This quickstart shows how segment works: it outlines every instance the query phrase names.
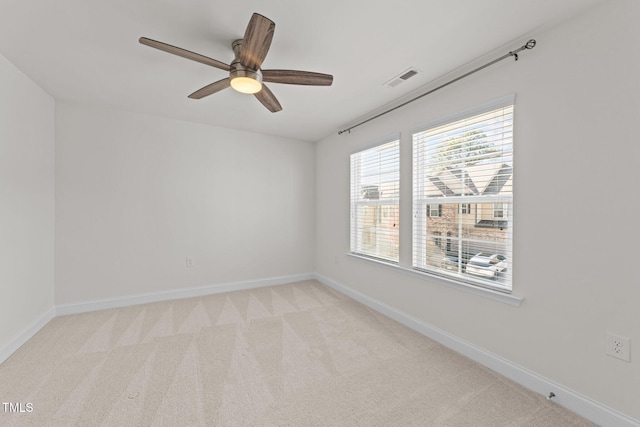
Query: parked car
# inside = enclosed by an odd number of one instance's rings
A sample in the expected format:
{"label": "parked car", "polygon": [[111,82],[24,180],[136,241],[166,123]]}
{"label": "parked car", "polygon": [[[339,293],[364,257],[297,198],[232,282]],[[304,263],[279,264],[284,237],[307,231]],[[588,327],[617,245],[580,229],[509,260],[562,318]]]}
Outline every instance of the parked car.
{"label": "parked car", "polygon": [[[446,256],[442,261],[442,268],[451,271],[458,272],[459,257],[455,256]],[[463,261],[462,267],[462,271],[464,271],[465,267],[465,263]]]}
{"label": "parked car", "polygon": [[467,264],[466,268],[466,272],[473,275],[486,278],[495,279],[499,278],[506,272],[507,266],[506,257],[502,255],[480,252],[471,258]]}

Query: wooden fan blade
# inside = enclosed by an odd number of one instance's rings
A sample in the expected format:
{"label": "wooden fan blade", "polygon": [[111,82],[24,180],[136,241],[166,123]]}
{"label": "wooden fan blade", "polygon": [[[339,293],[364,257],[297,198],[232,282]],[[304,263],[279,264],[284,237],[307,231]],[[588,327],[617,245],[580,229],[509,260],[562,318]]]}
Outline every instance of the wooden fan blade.
{"label": "wooden fan blade", "polygon": [[144,37],[139,38],[140,43],[147,46],[164,51],[181,57],[195,61],[217,68],[227,71],[230,71],[230,66],[224,63],[208,57],[174,46]]}
{"label": "wooden fan blade", "polygon": [[275,30],[275,23],[269,19],[259,14],[254,13],[251,18],[244,35],[239,58],[241,64],[245,67],[256,70],[260,67],[268,52]]}
{"label": "wooden fan blade", "polygon": [[206,86],[196,91],[187,97],[193,99],[200,99],[220,91],[229,87],[230,85],[230,78],[227,78],[220,80]]}
{"label": "wooden fan blade", "polygon": [[274,113],[283,110],[280,104],[272,92],[268,88],[264,83],[260,92],[254,94],[255,97],[270,111]]}
{"label": "wooden fan blade", "polygon": [[331,86],[334,76],[326,74],[312,72],[291,70],[262,70],[262,77],[264,82],[265,82],[300,85],[323,86]]}

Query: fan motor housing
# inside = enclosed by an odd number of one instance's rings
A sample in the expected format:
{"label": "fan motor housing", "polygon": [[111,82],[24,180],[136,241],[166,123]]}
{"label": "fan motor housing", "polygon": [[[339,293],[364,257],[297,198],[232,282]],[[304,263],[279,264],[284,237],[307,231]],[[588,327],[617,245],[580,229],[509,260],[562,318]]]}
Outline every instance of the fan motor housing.
{"label": "fan motor housing", "polygon": [[239,57],[241,48],[243,41],[242,39],[237,39],[232,42],[232,48],[236,57],[230,65],[230,77],[233,81],[233,79],[239,77],[247,77],[255,80],[262,83],[262,73],[259,69],[255,70],[244,66],[240,63]]}
{"label": "fan motor housing", "polygon": [[238,62],[234,61],[231,65],[230,75],[230,79],[234,79],[240,77],[245,77],[250,78],[259,82],[262,83],[262,74],[260,70],[254,70],[247,68],[243,66]]}

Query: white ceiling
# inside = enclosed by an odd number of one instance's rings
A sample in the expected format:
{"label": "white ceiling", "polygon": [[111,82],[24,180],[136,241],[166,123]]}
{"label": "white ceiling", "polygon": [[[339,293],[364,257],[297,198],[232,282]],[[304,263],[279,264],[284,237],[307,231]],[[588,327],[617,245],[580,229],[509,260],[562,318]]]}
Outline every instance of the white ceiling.
{"label": "white ceiling", "polygon": [[[515,49],[527,41],[524,36],[578,14],[603,0],[368,0],[269,0],[0,0],[0,53],[58,100],[101,106],[311,141],[318,140],[336,131],[349,122],[422,86],[442,75],[511,41]],[[292,69],[321,72],[335,75],[332,87],[312,87],[269,84],[284,110],[271,114],[253,96],[240,94],[229,89],[200,100],[187,99],[187,95],[204,86],[227,76],[226,72],[141,45],[137,39],[143,36],[187,49],[229,63],[234,58],[230,42],[242,37],[252,12],[262,13],[276,23],[275,35],[263,68]],[[410,66],[422,71],[416,77],[394,88],[385,87],[384,83]]]}

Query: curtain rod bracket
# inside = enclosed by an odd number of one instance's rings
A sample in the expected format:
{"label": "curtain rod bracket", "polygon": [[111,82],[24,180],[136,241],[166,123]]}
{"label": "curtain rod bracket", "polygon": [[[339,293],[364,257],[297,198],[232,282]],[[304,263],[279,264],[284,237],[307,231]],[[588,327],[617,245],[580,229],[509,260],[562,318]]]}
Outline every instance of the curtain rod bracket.
{"label": "curtain rod bracket", "polygon": [[536,39],[530,39],[527,43],[519,48],[483,65],[472,70],[443,84],[411,99],[403,103],[358,123],[348,128],[338,131],[338,135],[348,132],[350,134],[352,129],[368,122],[404,106],[414,101],[432,93],[464,78],[500,61],[511,56],[518,60],[518,53],[524,50],[528,50],[533,49],[536,45]]}

